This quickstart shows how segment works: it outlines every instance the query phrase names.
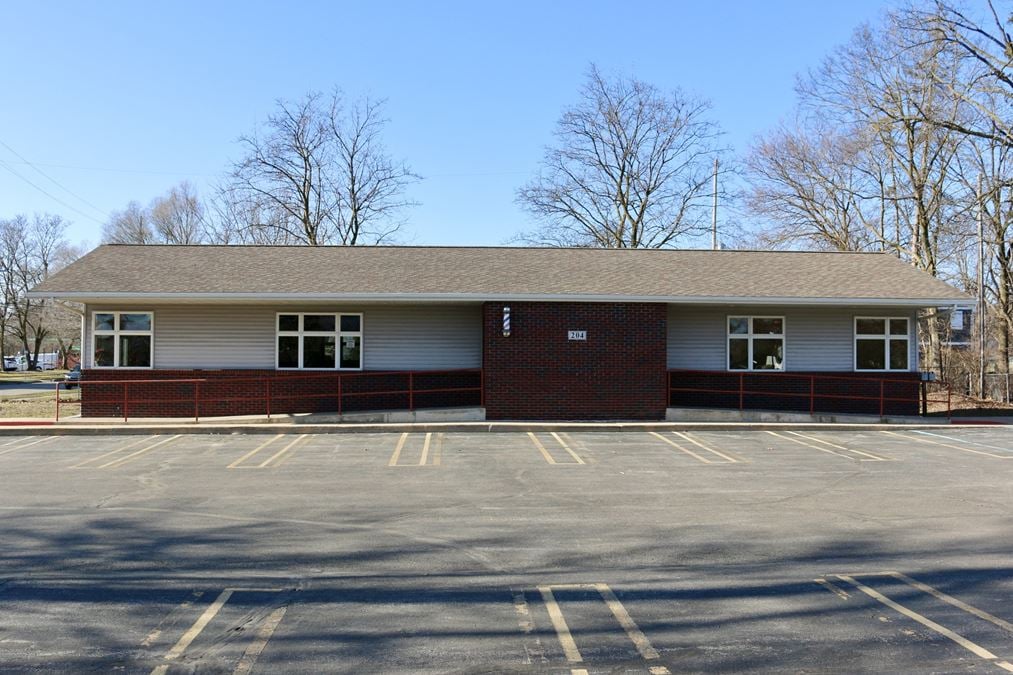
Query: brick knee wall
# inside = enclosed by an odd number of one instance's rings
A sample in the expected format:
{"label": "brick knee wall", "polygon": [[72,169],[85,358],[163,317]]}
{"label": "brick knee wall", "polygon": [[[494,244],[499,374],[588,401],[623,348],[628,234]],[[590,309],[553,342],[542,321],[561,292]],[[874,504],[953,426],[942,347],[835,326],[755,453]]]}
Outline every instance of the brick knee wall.
{"label": "brick knee wall", "polygon": [[[481,405],[481,373],[477,371],[396,372],[368,371],[341,374],[333,373],[316,373],[263,370],[89,370],[82,371],[82,417],[122,417],[124,413],[124,387],[127,386],[126,414],[130,417],[192,417],[197,413],[202,417],[242,415],[262,415],[268,412],[267,396],[270,391],[270,413],[338,412],[339,408],[343,412],[417,409]],[[201,379],[197,397],[194,382],[156,382],[152,380],[185,380]],[[466,389],[466,391],[429,391],[443,389]],[[408,395],[410,384],[414,389],[414,395]]]}
{"label": "brick knee wall", "polygon": [[[517,302],[513,303],[485,303],[483,311],[483,355],[486,418],[492,420],[527,419],[566,420],[664,420],[666,404],[667,310],[665,304]],[[511,336],[503,337],[503,306],[511,307]],[[587,331],[586,341],[568,340],[568,330]]]}
{"label": "brick knee wall", "polygon": [[[812,401],[812,412],[881,415],[879,396],[885,397],[882,409],[883,415],[918,415],[920,411],[920,374],[908,372],[896,373],[800,372],[768,373],[745,373],[718,371],[670,371],[670,405],[674,407],[692,407],[738,409],[741,405],[744,409],[801,412],[810,412],[810,388],[817,394]],[[741,376],[742,394],[738,394]]]}

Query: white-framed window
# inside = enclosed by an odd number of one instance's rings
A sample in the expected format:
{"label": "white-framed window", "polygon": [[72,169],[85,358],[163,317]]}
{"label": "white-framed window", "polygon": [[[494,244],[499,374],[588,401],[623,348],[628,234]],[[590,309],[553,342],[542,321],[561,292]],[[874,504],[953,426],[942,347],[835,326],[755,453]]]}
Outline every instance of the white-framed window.
{"label": "white-framed window", "polygon": [[128,368],[149,369],[153,367],[153,313],[149,311],[96,310],[92,312],[93,368]]}
{"label": "white-framed window", "polygon": [[279,312],[276,317],[276,369],[343,370],[362,370],[362,331],[363,315],[359,313],[313,313]]}
{"label": "white-framed window", "polygon": [[855,371],[910,371],[910,319],[906,317],[855,317],[854,332]]}
{"label": "white-framed window", "polygon": [[727,370],[784,370],[785,320],[783,316],[727,316]]}

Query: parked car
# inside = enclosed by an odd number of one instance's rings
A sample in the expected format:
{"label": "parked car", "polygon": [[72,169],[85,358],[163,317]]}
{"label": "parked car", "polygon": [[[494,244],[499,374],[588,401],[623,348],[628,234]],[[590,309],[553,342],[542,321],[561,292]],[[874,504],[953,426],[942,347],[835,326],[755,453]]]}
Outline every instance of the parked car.
{"label": "parked car", "polygon": [[9,372],[16,371],[20,370],[18,361],[17,357],[3,357],[3,368],[4,372]]}
{"label": "parked car", "polygon": [[66,389],[72,389],[78,386],[78,384],[81,378],[81,366],[78,364],[66,373],[64,377],[64,385]]}

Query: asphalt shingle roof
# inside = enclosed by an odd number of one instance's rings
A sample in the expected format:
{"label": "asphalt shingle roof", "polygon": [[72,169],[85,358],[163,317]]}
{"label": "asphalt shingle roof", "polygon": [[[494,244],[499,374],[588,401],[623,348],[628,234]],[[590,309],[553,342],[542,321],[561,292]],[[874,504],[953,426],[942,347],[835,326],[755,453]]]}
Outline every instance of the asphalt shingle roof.
{"label": "asphalt shingle roof", "polygon": [[35,288],[35,294],[68,297],[135,297],[177,295],[184,297],[264,295],[270,297],[305,295],[315,297],[388,297],[504,299],[546,296],[556,299],[628,299],[669,301],[742,298],[753,300],[891,300],[969,303],[971,299],[956,289],[887,254],[850,253],[686,250],[432,247],[156,246],[105,245],[97,248]]}

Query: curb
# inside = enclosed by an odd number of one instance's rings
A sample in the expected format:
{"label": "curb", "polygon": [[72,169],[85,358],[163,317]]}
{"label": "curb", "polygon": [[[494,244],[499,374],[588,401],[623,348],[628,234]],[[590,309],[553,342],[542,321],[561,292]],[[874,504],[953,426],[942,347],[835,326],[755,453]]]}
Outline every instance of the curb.
{"label": "curb", "polygon": [[804,430],[813,431],[873,431],[886,429],[927,430],[951,429],[964,427],[980,429],[980,423],[955,424],[785,423],[651,423],[631,422],[627,423],[527,422],[464,422],[460,423],[316,424],[175,424],[101,425],[47,425],[43,423],[34,423],[29,426],[0,426],[0,437],[33,435],[66,436],[181,434],[204,435],[239,434],[259,435],[272,434],[418,433],[435,432],[479,433],[580,432],[732,431]]}

